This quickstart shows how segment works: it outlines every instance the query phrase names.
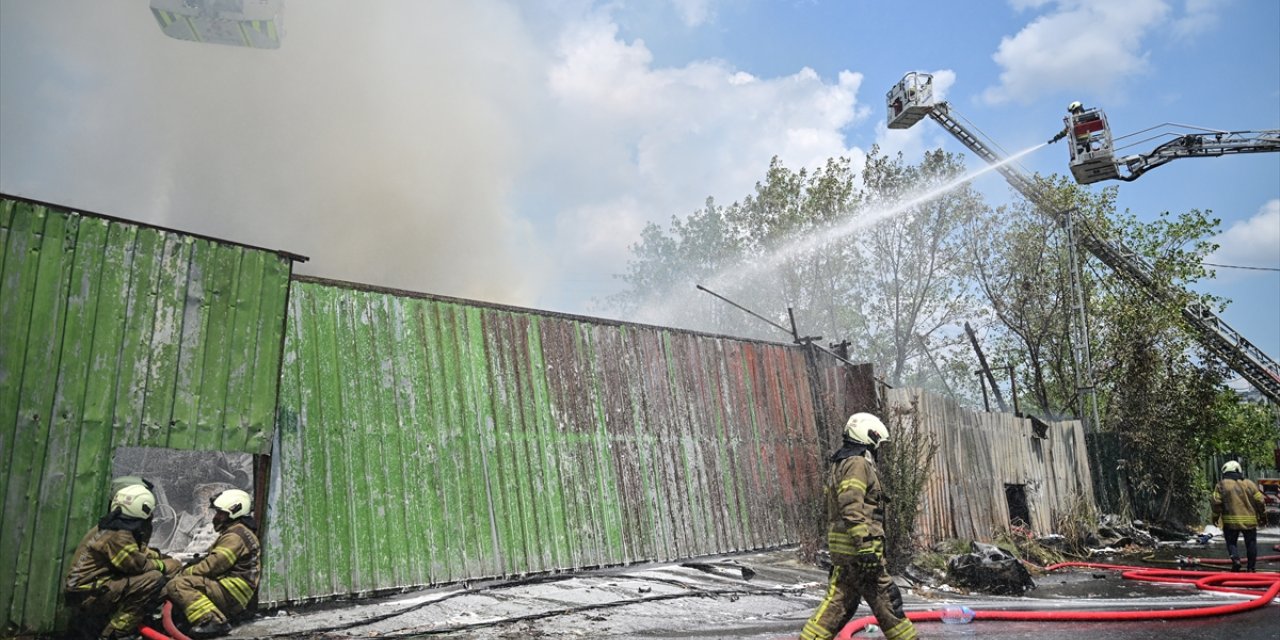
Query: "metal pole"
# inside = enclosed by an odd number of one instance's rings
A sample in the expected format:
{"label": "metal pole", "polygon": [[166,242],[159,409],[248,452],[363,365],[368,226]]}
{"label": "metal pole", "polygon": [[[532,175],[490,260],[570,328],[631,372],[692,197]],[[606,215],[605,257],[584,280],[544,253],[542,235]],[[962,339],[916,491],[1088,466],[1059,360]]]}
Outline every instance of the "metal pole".
{"label": "metal pole", "polygon": [[948,383],[945,377],[933,358],[931,353],[923,337],[918,332],[915,336],[923,353],[935,372],[938,376],[944,388],[951,399],[958,402],[958,400]]}
{"label": "metal pole", "polygon": [[725,302],[757,318],[786,333],[795,335],[786,328],[766,318],[761,315],[734,302],[718,294],[697,283],[696,288],[708,293]]}
{"label": "metal pole", "polygon": [[1083,291],[1081,264],[1076,247],[1073,219],[1079,209],[1073,208],[1064,212],[1059,218],[1063,220],[1067,238],[1068,258],[1070,262],[1069,272],[1073,302],[1073,345],[1080,412],[1085,424],[1086,432],[1096,431],[1100,428],[1098,407],[1094,383],[1089,331]]}
{"label": "metal pole", "polygon": [[1015,369],[1014,365],[1010,364],[1006,366],[1010,379],[1012,400],[1015,416],[1021,416],[1019,407],[1017,390],[1016,386]]}
{"label": "metal pole", "polygon": [[[1074,207],[1063,212],[1058,216],[1065,228],[1069,262],[1068,269],[1072,291],[1073,309],[1071,328],[1078,394],[1079,410],[1086,434],[1094,434],[1094,446],[1088,448],[1093,461],[1093,467],[1100,474],[1104,473],[1100,451],[1103,443],[1100,430],[1100,420],[1094,382],[1087,314],[1084,300],[1082,267],[1077,250],[1073,219],[1080,211]],[[1123,478],[1121,473],[1117,473],[1116,504],[1111,503],[1111,492],[1106,482],[1095,483],[1103,509],[1109,510],[1116,507],[1123,515],[1129,512]]]}
{"label": "metal pole", "polygon": [[990,411],[990,407],[988,397],[986,383],[984,375],[985,372],[981,370],[977,370],[973,372],[976,374],[979,379],[984,403],[984,410],[988,412]]}

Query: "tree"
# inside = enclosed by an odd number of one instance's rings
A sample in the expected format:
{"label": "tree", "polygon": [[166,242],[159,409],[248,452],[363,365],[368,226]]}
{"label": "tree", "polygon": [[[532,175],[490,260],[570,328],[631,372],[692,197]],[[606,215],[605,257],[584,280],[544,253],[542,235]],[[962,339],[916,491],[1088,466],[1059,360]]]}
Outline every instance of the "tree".
{"label": "tree", "polygon": [[1219,221],[1196,209],[1175,216],[1165,213],[1150,223],[1142,223],[1129,213],[1087,212],[1079,218],[1091,234],[1127,247],[1147,262],[1153,286],[1164,293],[1155,297],[1148,288],[1135,286],[1109,274],[1099,274],[1097,264],[1087,263],[1097,282],[1090,308],[1098,392],[1104,430],[1115,434],[1120,450],[1120,473],[1135,516],[1150,519],[1188,521],[1196,517],[1201,501],[1196,489],[1199,461],[1208,453],[1207,444],[1218,426],[1213,409],[1226,372],[1204,349],[1181,319],[1181,309],[1193,302],[1220,309],[1224,303],[1215,297],[1193,293],[1189,287],[1208,274],[1201,261],[1217,247],[1209,241]]}
{"label": "tree", "polygon": [[[853,357],[873,362],[892,384],[917,382],[931,375],[920,348],[921,340],[939,342],[939,329],[967,316],[973,300],[963,283],[963,255],[959,234],[961,222],[985,204],[967,184],[943,189],[965,170],[959,156],[939,151],[929,152],[919,166],[881,155],[873,148],[860,175],[855,173],[850,158],[831,159],[819,169],[792,171],[775,158],[753,194],[724,208],[709,204],[685,220],[673,219],[668,233],[653,225],[646,228],[621,279],[629,286],[610,301],[629,317],[715,332],[778,340],[777,330],[694,291],[696,281],[786,327],[792,308],[801,334],[851,340]],[[645,309],[657,309],[663,313],[644,315]],[[707,303],[714,303],[719,312],[710,312]]]}
{"label": "tree", "polygon": [[868,273],[857,293],[867,316],[868,329],[861,337],[865,340],[861,352],[869,355],[891,384],[921,383],[933,374],[926,362],[930,342],[955,343],[955,331],[949,339],[941,330],[958,325],[977,311],[966,271],[966,255],[962,234],[964,223],[986,209],[985,201],[967,184],[946,188],[965,172],[961,157],[939,150],[927,152],[920,165],[905,165],[900,154],[892,160],[872,151],[863,174],[865,212],[899,208],[904,201],[916,204],[869,227],[859,239],[859,248]]}
{"label": "tree", "polygon": [[[992,214],[970,218],[965,235],[973,281],[989,305],[997,327],[992,334],[991,351],[995,360],[1019,364],[1020,389],[1027,395],[1020,402],[1036,413],[1055,417],[1076,414],[1079,400],[1069,324],[1075,322],[1069,269],[1073,268],[1064,228],[1027,200],[1019,199]],[[1062,210],[1073,208],[1092,218],[1104,217],[1113,211],[1116,190],[1113,186],[1093,194],[1061,176],[1035,178]],[[1082,284],[1089,297],[1095,289],[1092,279],[1086,278]]]}

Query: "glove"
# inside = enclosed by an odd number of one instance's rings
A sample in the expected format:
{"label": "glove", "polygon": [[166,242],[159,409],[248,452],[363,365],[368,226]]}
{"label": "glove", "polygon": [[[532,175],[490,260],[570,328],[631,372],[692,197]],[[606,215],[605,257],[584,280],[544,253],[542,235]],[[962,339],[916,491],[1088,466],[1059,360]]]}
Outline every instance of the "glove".
{"label": "glove", "polygon": [[165,567],[163,573],[168,577],[176,576],[184,567],[183,563],[179,560],[171,557],[165,557],[161,559]]}

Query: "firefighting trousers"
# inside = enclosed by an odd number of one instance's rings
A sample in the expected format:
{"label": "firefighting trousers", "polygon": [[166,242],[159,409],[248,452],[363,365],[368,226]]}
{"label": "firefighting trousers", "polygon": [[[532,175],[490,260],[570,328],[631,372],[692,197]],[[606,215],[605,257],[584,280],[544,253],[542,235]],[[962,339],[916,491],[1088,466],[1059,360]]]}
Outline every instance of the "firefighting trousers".
{"label": "firefighting trousers", "polygon": [[897,588],[883,566],[876,572],[862,572],[850,565],[835,565],[831,571],[828,591],[817,610],[806,624],[800,636],[800,640],[830,640],[853,618],[860,600],[865,598],[887,640],[916,640],[917,633],[911,621],[905,617]]}
{"label": "firefighting trousers", "polygon": [[165,582],[164,576],[158,569],[137,575],[106,580],[93,589],[67,593],[67,602],[80,613],[77,626],[91,625],[96,628],[106,618],[105,626],[101,627],[100,635],[106,637],[113,635],[124,635],[134,631],[146,611],[158,601]]}
{"label": "firefighting trousers", "polygon": [[190,623],[194,625],[206,622],[222,623],[244,610],[247,602],[242,604],[227,587],[217,580],[201,576],[185,575],[172,579],[164,589],[164,597],[173,602],[176,609],[182,612]]}

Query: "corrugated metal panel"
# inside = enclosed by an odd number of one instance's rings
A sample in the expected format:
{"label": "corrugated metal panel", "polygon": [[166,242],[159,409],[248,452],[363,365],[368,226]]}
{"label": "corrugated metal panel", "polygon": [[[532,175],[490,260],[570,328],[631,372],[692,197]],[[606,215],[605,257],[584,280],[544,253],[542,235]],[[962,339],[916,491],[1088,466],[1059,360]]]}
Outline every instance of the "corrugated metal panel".
{"label": "corrugated metal panel", "polygon": [[888,389],[885,399],[890,406],[907,409],[915,406],[919,429],[935,438],[939,448],[925,489],[916,531],[929,543],[951,538],[991,540],[997,531],[1010,528],[1005,484],[1024,485],[1033,527],[1036,532],[1052,532],[1055,519],[1071,512],[1074,501],[1082,497],[1091,501],[1093,492],[1082,422],[1070,421],[1050,423],[1044,438],[1036,437],[1030,420],[1003,413],[986,413],[962,407],[953,401],[919,389]]}
{"label": "corrugated metal panel", "polygon": [[822,453],[813,427],[816,414],[803,350],[791,347],[311,281],[295,281],[291,293],[266,548],[262,602],[297,601],[486,577],[676,558],[793,543],[810,523]]}
{"label": "corrugated metal panel", "polygon": [[270,446],[277,387],[277,372],[291,260],[281,255],[0,197],[0,437],[0,499],[4,499],[0,530],[0,607],[7,629],[51,630],[55,624],[64,565],[82,535],[102,513],[113,448],[125,445],[263,452]]}

